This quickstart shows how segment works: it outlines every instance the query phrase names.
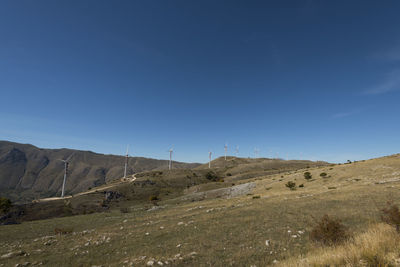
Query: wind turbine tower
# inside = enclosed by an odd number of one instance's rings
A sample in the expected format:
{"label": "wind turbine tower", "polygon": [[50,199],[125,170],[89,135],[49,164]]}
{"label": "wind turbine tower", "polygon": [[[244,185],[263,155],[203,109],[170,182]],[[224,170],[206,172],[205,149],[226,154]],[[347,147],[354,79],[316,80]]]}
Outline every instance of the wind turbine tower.
{"label": "wind turbine tower", "polygon": [[259,149],[257,148],[254,149],[255,157],[256,158],[258,158],[259,153]]}
{"label": "wind turbine tower", "polygon": [[211,163],[212,153],[213,152],[209,151],[209,168],[211,168]]}
{"label": "wind turbine tower", "polygon": [[129,157],[129,144],[127,147],[125,161],[124,174],[124,178],[126,178],[127,173],[127,169]]}
{"label": "wind turbine tower", "polygon": [[172,168],[172,159],[173,149],[172,147],[169,151],[169,170],[173,169]]}
{"label": "wind turbine tower", "polygon": [[65,186],[68,170],[69,163],[71,158],[74,154],[75,153],[71,154],[67,159],[60,159],[60,161],[64,162],[64,177],[62,187],[61,197],[64,198],[65,190]]}
{"label": "wind turbine tower", "polygon": [[235,150],[235,154],[237,158],[238,156],[239,150],[239,146],[236,146]]}
{"label": "wind turbine tower", "polygon": [[226,158],[227,156],[227,153],[228,147],[226,143],[224,147],[225,155],[225,161],[228,159]]}

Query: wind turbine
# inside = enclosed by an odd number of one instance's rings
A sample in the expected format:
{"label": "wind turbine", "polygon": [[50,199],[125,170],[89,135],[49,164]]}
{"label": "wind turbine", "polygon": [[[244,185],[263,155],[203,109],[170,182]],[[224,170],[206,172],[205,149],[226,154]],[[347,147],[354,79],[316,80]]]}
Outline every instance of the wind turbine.
{"label": "wind turbine", "polygon": [[237,158],[238,156],[239,150],[239,146],[236,146],[235,150],[235,154]]}
{"label": "wind turbine", "polygon": [[211,168],[211,163],[212,153],[213,152],[209,151],[209,168]]}
{"label": "wind turbine", "polygon": [[67,177],[68,167],[70,160],[74,154],[73,152],[67,159],[60,159],[60,161],[64,162],[64,177],[62,187],[61,197],[64,198],[65,188],[66,179]]}
{"label": "wind turbine", "polygon": [[224,148],[225,154],[225,162],[226,160],[228,147],[226,143],[225,144]]}
{"label": "wind turbine", "polygon": [[169,170],[173,169],[172,168],[172,160],[173,148],[172,146],[169,150]]}
{"label": "wind turbine", "polygon": [[124,178],[126,178],[127,173],[127,169],[129,157],[129,145],[127,145],[127,147],[125,159],[125,163],[124,174]]}
{"label": "wind turbine", "polygon": [[258,148],[254,148],[255,158],[258,158],[259,150]]}

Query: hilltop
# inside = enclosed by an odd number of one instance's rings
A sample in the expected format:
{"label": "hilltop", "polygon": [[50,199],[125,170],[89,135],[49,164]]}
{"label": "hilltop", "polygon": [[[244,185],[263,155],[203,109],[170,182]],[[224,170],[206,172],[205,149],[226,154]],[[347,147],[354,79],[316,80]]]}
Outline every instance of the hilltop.
{"label": "hilltop", "polygon": [[[38,198],[55,196],[60,194],[64,171],[64,166],[60,159],[65,159],[73,154],[69,167],[68,180],[66,184],[66,194],[75,194],[120,178],[123,176],[125,157],[121,156],[100,154],[89,151],[84,151],[68,149],[46,149],[38,148],[32,145],[15,143],[6,141],[0,141],[0,195],[10,198],[14,201],[25,202]],[[132,174],[145,171],[156,170],[163,170],[168,168],[168,161],[139,157],[129,157],[128,174]],[[173,162],[174,168],[178,169],[193,168],[201,164],[191,163]]]}

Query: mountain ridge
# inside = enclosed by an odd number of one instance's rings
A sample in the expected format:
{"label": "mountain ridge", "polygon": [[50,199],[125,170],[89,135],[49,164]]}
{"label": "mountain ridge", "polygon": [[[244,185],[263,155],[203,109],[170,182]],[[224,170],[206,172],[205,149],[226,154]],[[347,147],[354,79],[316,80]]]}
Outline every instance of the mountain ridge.
{"label": "mountain ridge", "polygon": [[[56,149],[39,148],[30,144],[23,144],[7,141],[0,141],[0,194],[13,200],[21,202],[31,200],[37,198],[55,196],[60,192],[64,171],[64,167],[60,159],[64,159],[74,153],[69,166],[69,174],[66,185],[66,194],[78,193],[86,190],[91,187],[98,186],[123,176],[123,172],[125,157],[123,156],[96,153],[91,151],[84,151],[64,148]],[[129,175],[143,171],[158,170],[163,170],[168,168],[168,160],[163,160],[140,157],[129,157],[128,172]],[[201,165],[197,163],[186,163],[173,161],[173,167],[177,169],[193,168]]]}

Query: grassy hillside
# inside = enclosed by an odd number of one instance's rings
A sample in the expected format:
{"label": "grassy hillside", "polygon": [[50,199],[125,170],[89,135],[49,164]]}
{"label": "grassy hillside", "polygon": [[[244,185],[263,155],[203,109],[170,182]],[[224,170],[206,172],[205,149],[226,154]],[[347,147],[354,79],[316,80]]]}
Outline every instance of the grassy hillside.
{"label": "grassy hillside", "polygon": [[[177,266],[265,266],[274,264],[287,266],[300,261],[318,264],[346,262],[323,256],[327,260],[315,261],[319,256],[336,252],[333,248],[325,248],[321,251],[310,241],[309,234],[318,219],[325,214],[340,218],[356,237],[355,242],[343,245],[353,247],[353,255],[362,255],[362,246],[357,246],[365,233],[379,232],[383,242],[380,246],[366,241],[372,251],[384,256],[395,266],[395,259],[399,258],[397,240],[392,228],[385,226],[372,226],[380,222],[380,210],[389,199],[396,204],[400,204],[400,155],[393,156],[348,164],[318,166],[240,180],[233,184],[219,181],[206,183],[210,188],[194,192],[190,190],[200,185],[193,185],[193,174],[181,172],[178,176],[186,180],[188,188],[181,187],[181,193],[169,197],[162,194],[159,201],[146,201],[139,203],[134,199],[114,202],[115,206],[106,212],[28,222],[17,225],[0,226],[0,262],[6,266],[27,263],[34,264],[86,266],[100,265],[107,266],[145,266],[150,263]],[[158,183],[172,183],[168,178],[156,177],[160,174],[153,172],[138,178],[137,185],[130,184],[136,192],[144,192],[152,186],[149,180]],[[360,256],[357,260],[359,264],[348,266],[369,266],[364,264],[367,260]],[[291,190],[285,186],[290,181],[296,183],[296,190]],[[54,234],[56,229],[64,229],[64,234]],[[337,250],[337,255],[344,255],[344,248]],[[311,178],[305,179],[304,172],[310,172]],[[204,193],[202,198],[194,198],[199,193]],[[388,240],[386,236],[392,236],[392,241]],[[221,195],[218,190],[226,190]]]}
{"label": "grassy hillside", "polygon": [[[74,153],[69,166],[69,176],[66,185],[66,194],[74,194],[119,178],[123,176],[125,158],[121,156],[99,154],[88,151],[83,151],[67,149],[41,149],[31,145],[14,143],[5,141],[0,141],[0,195],[5,196],[15,201],[29,201],[35,198],[55,196],[60,194],[64,171],[64,166],[60,159],[65,159]],[[130,157],[128,173],[129,174],[152,170],[162,170],[168,168],[168,161],[151,159],[139,157]],[[188,168],[193,168],[200,164],[194,164],[175,162],[173,164],[175,169]]]}

